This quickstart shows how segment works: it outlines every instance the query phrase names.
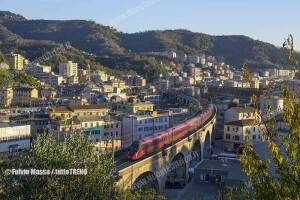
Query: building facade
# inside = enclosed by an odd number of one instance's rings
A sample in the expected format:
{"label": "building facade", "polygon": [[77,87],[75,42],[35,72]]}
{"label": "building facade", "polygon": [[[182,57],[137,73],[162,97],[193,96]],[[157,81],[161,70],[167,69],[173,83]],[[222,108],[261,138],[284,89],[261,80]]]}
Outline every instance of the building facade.
{"label": "building facade", "polygon": [[10,68],[16,70],[22,70],[24,66],[25,59],[22,55],[13,53],[11,53],[7,55],[8,60]]}
{"label": "building facade", "polygon": [[248,141],[252,144],[261,140],[262,125],[258,123],[258,121],[254,119],[246,119],[242,120],[234,121],[230,122],[226,122],[224,126],[224,149],[230,151],[237,150],[241,147]]}
{"label": "building facade", "polygon": [[0,123],[0,153],[9,153],[16,152],[29,149],[30,147],[30,138],[31,136],[30,125],[21,125],[4,124]]}
{"label": "building facade", "polygon": [[32,87],[28,86],[18,86],[20,87],[15,87],[13,90],[13,104],[16,105],[27,106],[32,104],[34,100],[36,100],[38,97],[38,90]]}
{"label": "building facade", "polygon": [[1,88],[0,86],[0,107],[10,107],[12,103],[13,97],[13,89],[11,88]]}
{"label": "building facade", "polygon": [[233,107],[225,111],[224,117],[224,121],[227,122],[236,121],[246,119],[257,119],[257,115],[258,113],[257,109],[256,109],[252,107]]}
{"label": "building facade", "polygon": [[168,113],[158,114],[154,112],[150,115],[129,115],[124,117],[122,121],[122,147],[126,147],[131,146],[132,142],[137,141],[161,131],[168,129],[170,125],[169,121],[169,117]]}

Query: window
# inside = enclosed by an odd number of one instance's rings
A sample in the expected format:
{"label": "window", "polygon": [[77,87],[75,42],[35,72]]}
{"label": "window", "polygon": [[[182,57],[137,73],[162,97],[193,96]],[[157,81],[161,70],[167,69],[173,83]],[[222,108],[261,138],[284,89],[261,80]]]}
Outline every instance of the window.
{"label": "window", "polygon": [[236,131],[237,132],[238,132],[239,128],[237,126]]}
{"label": "window", "polygon": [[252,138],[254,140],[256,140],[256,135],[253,135]]}
{"label": "window", "polygon": [[227,127],[227,131],[229,132],[230,131],[230,127],[228,125]]}
{"label": "window", "polygon": [[253,126],[253,132],[257,131],[256,130],[255,126],[254,128]]}
{"label": "window", "polygon": [[239,141],[239,136],[234,136],[234,139],[237,141]]}
{"label": "window", "polygon": [[230,134],[226,134],[226,139],[230,140],[228,139],[230,139]]}
{"label": "window", "polygon": [[84,126],[87,127],[88,127],[88,124],[86,122]]}

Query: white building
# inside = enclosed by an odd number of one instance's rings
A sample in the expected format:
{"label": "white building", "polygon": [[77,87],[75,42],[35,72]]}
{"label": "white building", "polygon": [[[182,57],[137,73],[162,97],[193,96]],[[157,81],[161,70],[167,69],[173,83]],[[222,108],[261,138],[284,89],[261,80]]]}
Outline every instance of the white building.
{"label": "white building", "polygon": [[267,106],[270,105],[272,109],[271,112],[275,115],[276,115],[282,111],[284,104],[284,99],[279,97],[265,97],[261,96],[260,99],[259,103],[260,105],[260,109],[261,113],[266,114],[267,112]]}
{"label": "white building", "polygon": [[96,147],[97,147],[103,150],[106,149],[110,149],[113,147],[117,150],[121,148],[121,124],[120,122],[115,120],[105,119],[95,116],[90,116],[88,117],[82,117],[78,118],[81,125],[81,127],[85,135],[86,135],[95,142]]}
{"label": "white building", "polygon": [[122,121],[122,129],[123,127],[122,134],[122,145],[123,147],[127,147],[131,145],[133,141],[137,141],[143,139],[143,138],[154,134],[155,133],[165,130],[169,128],[169,117],[168,113],[158,114],[154,111],[152,115],[133,115],[125,116]]}
{"label": "white building", "polygon": [[205,65],[206,61],[206,58],[204,54],[203,53],[200,57],[200,63],[203,65]]}
{"label": "white building", "polygon": [[164,51],[166,52],[162,52],[161,55],[168,58],[173,59],[175,59],[177,55],[176,52],[170,51]]}
{"label": "white building", "polygon": [[243,120],[234,121],[230,122],[226,122],[224,126],[224,146],[225,150],[236,150],[240,147],[244,145],[247,140],[252,144],[261,140],[261,131],[262,125],[261,125],[254,119],[245,119]]}
{"label": "white building", "polygon": [[199,64],[200,62],[200,57],[195,55],[193,56],[189,56],[187,57],[188,63],[193,64]]}
{"label": "white building", "polygon": [[78,64],[76,63],[71,62],[73,61],[69,61],[66,63],[60,63],[59,66],[59,75],[67,77],[78,76]]}
{"label": "white building", "polygon": [[16,152],[21,150],[25,150],[30,148],[31,127],[30,125],[15,125],[4,123],[0,123],[0,153]]}
{"label": "white building", "polygon": [[159,105],[160,104],[161,96],[162,95],[146,95],[143,97],[144,101],[153,103],[154,104]]}
{"label": "white building", "polygon": [[257,119],[257,110],[255,108],[251,107],[233,107],[225,111],[224,120],[225,122],[229,122],[241,120],[248,119]]}

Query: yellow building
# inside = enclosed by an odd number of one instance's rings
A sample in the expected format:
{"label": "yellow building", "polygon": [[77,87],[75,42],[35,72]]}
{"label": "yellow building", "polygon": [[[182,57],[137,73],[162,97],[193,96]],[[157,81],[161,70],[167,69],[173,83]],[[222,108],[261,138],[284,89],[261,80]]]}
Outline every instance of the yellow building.
{"label": "yellow building", "polygon": [[15,87],[13,90],[13,101],[12,101],[14,105],[20,105],[24,106],[27,105],[31,105],[32,101],[38,98],[38,90],[32,87],[26,86],[21,86],[19,87]]}
{"label": "yellow building", "polygon": [[117,102],[113,107],[113,109],[119,112],[124,112],[128,114],[134,114],[138,112],[139,111],[147,111],[152,112],[154,109],[154,105],[153,103],[145,102],[131,103]]}
{"label": "yellow building", "polygon": [[114,91],[114,87],[112,85],[104,84],[106,85],[102,85],[101,88],[101,92],[106,93],[113,93]]}
{"label": "yellow building", "polygon": [[102,105],[81,105],[79,106],[72,106],[58,107],[54,107],[49,109],[49,114],[52,121],[54,125],[53,129],[57,132],[55,133],[63,134],[68,133],[72,131],[77,129],[81,129],[81,124],[78,120],[79,118],[96,117],[102,117],[107,115],[109,110],[106,106]]}
{"label": "yellow building", "polygon": [[74,115],[79,117],[84,116],[95,116],[102,117],[107,115],[109,111],[109,107],[108,109],[105,105],[78,105],[74,106],[70,106],[70,109],[73,111]]}
{"label": "yellow building", "polygon": [[154,104],[152,103],[145,103],[139,102],[141,103],[134,103],[129,106],[129,113],[137,113],[139,111],[151,111],[151,113],[154,109]]}
{"label": "yellow building", "polygon": [[121,149],[121,143],[122,145],[121,139],[121,135],[122,125],[120,121],[113,120],[109,119],[111,120],[105,120],[103,123],[103,135],[101,138],[101,140],[96,146],[103,150],[112,149],[118,150]]}
{"label": "yellow building", "polygon": [[126,88],[126,85],[124,81],[116,79],[117,80],[113,80],[112,82],[112,86],[115,88],[118,88],[122,90]]}
{"label": "yellow building", "polygon": [[9,61],[9,66],[10,64],[11,69],[18,70],[22,70],[24,65],[25,58],[22,55],[18,54],[12,53],[7,56]]}
{"label": "yellow building", "polygon": [[13,89],[11,88],[0,88],[0,107],[7,107],[11,106],[13,97]]}
{"label": "yellow building", "polygon": [[69,120],[71,119],[73,115],[73,111],[68,107],[52,107],[54,108],[50,108],[49,111],[50,118],[53,120]]}
{"label": "yellow building", "polygon": [[109,109],[104,105],[76,105],[78,106],[74,106],[56,107],[50,108],[49,111],[50,117],[53,119],[70,119],[75,116],[78,117],[82,117],[95,116],[102,117],[107,115],[109,111]]}

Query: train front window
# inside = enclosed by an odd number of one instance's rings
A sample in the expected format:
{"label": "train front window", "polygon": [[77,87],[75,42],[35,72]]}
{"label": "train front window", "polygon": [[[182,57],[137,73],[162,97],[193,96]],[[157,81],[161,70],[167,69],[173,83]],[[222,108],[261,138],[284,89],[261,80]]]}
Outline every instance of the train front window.
{"label": "train front window", "polygon": [[138,150],[139,146],[139,142],[133,142],[133,143],[130,148],[130,153],[133,154],[134,153]]}

